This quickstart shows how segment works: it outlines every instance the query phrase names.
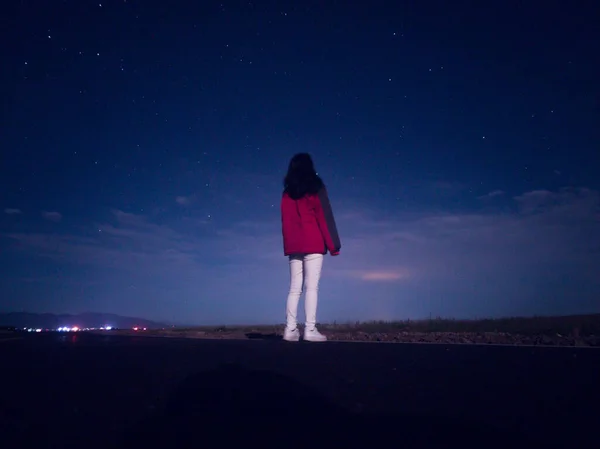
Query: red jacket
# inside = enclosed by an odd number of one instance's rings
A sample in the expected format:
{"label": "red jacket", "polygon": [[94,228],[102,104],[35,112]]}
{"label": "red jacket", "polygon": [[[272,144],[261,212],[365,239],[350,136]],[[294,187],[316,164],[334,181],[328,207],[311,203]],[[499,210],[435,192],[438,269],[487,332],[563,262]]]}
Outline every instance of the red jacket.
{"label": "red jacket", "polygon": [[297,200],[292,199],[287,193],[283,194],[281,202],[281,212],[284,256],[318,253],[322,254],[339,252],[341,245],[326,188],[324,187],[315,195],[309,195]]}

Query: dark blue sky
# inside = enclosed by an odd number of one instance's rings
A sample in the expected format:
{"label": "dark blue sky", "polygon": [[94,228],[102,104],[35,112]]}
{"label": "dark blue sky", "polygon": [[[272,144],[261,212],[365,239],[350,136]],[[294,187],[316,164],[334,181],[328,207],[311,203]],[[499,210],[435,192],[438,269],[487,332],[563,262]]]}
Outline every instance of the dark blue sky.
{"label": "dark blue sky", "polygon": [[98,311],[190,323],[282,322],[289,279],[282,247],[279,205],[282,179],[290,157],[298,151],[309,151],[329,189],[343,246],[340,257],[325,259],[319,310],[319,321],[417,318],[429,316],[467,317],[600,312],[600,83],[600,14],[595,2],[471,2],[413,1],[407,2],[270,1],[266,2],[37,1],[3,5],[2,93],[0,148],[0,311],[67,312]]}

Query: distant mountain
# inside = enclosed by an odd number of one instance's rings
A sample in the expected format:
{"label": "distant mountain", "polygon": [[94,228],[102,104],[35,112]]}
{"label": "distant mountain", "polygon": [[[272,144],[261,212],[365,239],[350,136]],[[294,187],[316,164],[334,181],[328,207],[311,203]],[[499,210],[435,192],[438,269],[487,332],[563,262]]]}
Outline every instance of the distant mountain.
{"label": "distant mountain", "polygon": [[66,314],[12,312],[10,313],[0,313],[0,327],[12,326],[18,328],[31,328],[54,329],[65,326],[71,327],[76,326],[83,328],[96,328],[106,326],[128,329],[135,327],[158,328],[168,327],[170,325],[140,318],[119,316],[115,314],[93,313],[83,313],[74,315]]}

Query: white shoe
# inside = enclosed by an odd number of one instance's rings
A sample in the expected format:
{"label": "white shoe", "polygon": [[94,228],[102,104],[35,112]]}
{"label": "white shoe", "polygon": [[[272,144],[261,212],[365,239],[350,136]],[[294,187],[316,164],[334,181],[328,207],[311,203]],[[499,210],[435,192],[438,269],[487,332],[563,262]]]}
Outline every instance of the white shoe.
{"label": "white shoe", "polygon": [[283,340],[291,342],[295,342],[299,341],[300,337],[300,333],[297,327],[293,329],[289,329],[286,325],[283,336]]}
{"label": "white shoe", "polygon": [[323,342],[327,341],[327,337],[319,332],[316,328],[305,328],[304,331],[303,339],[306,341],[315,342]]}

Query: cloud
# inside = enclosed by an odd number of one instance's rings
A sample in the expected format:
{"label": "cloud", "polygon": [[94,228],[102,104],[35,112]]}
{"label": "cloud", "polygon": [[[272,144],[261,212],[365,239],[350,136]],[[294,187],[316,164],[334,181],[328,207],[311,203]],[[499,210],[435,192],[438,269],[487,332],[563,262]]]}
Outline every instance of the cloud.
{"label": "cloud", "polygon": [[454,316],[477,316],[519,314],[573,313],[598,310],[597,299],[600,294],[600,278],[596,275],[600,262],[600,197],[598,192],[587,189],[566,188],[555,192],[542,190],[527,192],[512,199],[515,207],[511,213],[504,209],[466,212],[462,213],[430,212],[397,215],[393,218],[378,218],[374,211],[358,211],[341,214],[339,224],[342,241],[341,256],[331,263],[335,272],[347,280],[396,285],[392,294],[402,307],[390,306],[392,316],[397,316],[399,309],[415,311],[427,307],[435,314]]}
{"label": "cloud", "polygon": [[[430,278],[444,274],[466,271],[467,266],[474,272],[481,272],[489,269],[496,272],[507,270],[507,263],[514,267],[540,263],[545,264],[558,263],[567,259],[584,261],[597,260],[592,248],[597,248],[600,243],[600,230],[597,215],[600,204],[598,192],[582,189],[564,189],[558,192],[540,191],[529,192],[514,198],[520,209],[515,213],[498,212],[451,214],[427,214],[399,223],[389,223],[388,231],[380,235],[387,244],[380,251],[389,251],[392,247],[397,254],[393,259],[411,262],[413,269],[419,270]],[[373,246],[373,251],[378,251],[377,246]]]}
{"label": "cloud", "polygon": [[[589,189],[567,188],[557,191],[537,190],[501,200],[516,207],[455,212],[428,211],[388,214],[362,207],[335,210],[342,243],[341,256],[325,259],[319,312],[322,320],[386,319],[415,318],[432,315],[456,317],[585,312],[598,309],[597,299],[600,295],[600,193]],[[108,307],[132,307],[126,313],[135,313],[151,304],[158,317],[171,313],[201,322],[243,322],[280,321],[289,279],[287,261],[284,257],[278,210],[269,209],[261,218],[218,222],[188,218],[166,223],[155,222],[151,217],[114,210],[110,219],[73,234],[14,233],[10,235],[15,249],[86,271],[87,281],[99,283],[105,290],[95,295]]]}
{"label": "cloud", "polygon": [[179,205],[186,206],[190,205],[192,201],[192,197],[190,196],[177,196],[175,199],[175,200]]}
{"label": "cloud", "polygon": [[535,210],[539,207],[546,206],[558,198],[558,195],[550,191],[546,190],[533,190],[535,191],[526,192],[521,195],[513,197],[519,205],[524,212],[531,212]]}
{"label": "cloud", "polygon": [[489,199],[497,197],[503,196],[505,192],[501,190],[494,190],[484,195],[478,197],[478,199],[483,199],[481,200]]}
{"label": "cloud", "polygon": [[376,271],[367,271],[360,274],[360,278],[366,281],[396,281],[404,279],[409,279],[411,275],[407,269],[398,269],[400,270]]}
{"label": "cloud", "polygon": [[585,188],[563,188],[556,192],[545,190],[536,190],[524,193],[514,197],[520,211],[523,215],[542,214],[542,216],[553,220],[562,219],[572,224],[574,220],[583,220],[598,212],[600,200],[599,192]]}
{"label": "cloud", "polygon": [[54,211],[43,211],[42,214],[43,218],[50,221],[57,222],[61,221],[62,220],[62,216],[63,215],[58,212]]}
{"label": "cloud", "polygon": [[15,208],[5,208],[4,210],[5,214],[11,215],[15,215],[20,214],[23,212],[19,209]]}

